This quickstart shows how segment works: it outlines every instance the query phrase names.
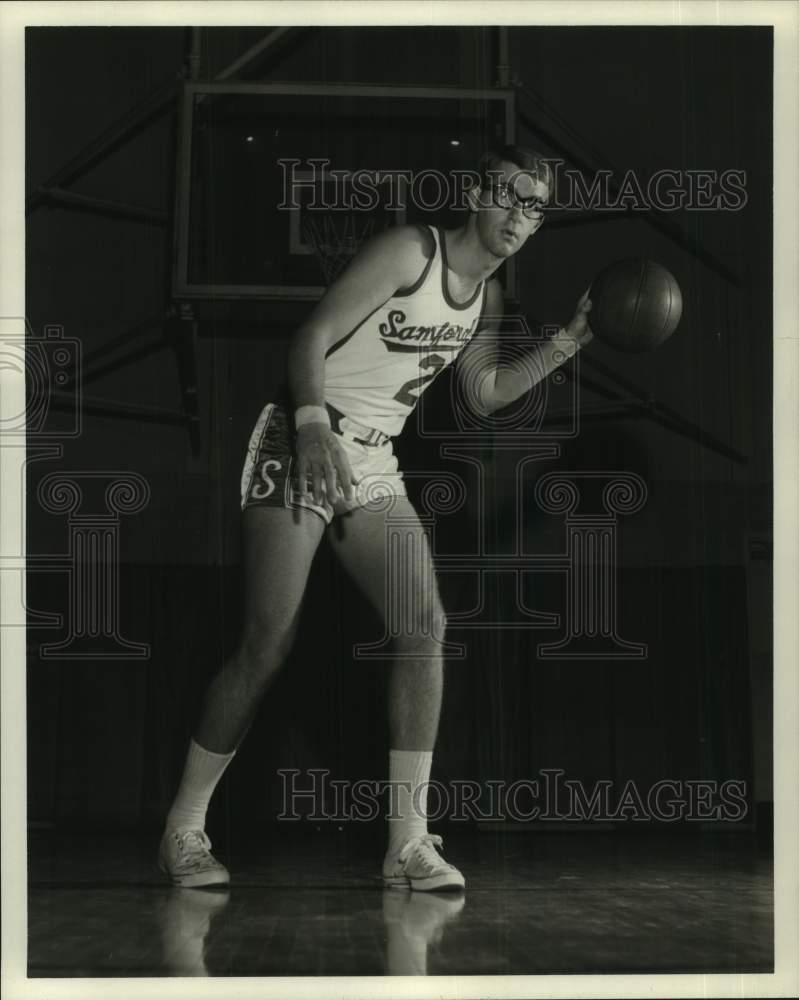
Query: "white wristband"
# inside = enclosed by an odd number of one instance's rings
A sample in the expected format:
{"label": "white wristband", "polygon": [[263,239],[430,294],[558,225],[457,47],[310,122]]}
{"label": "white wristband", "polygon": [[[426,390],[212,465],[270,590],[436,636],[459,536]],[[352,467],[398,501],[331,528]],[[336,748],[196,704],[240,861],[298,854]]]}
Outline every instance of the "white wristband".
{"label": "white wristband", "polygon": [[295,412],[295,427],[298,429],[302,426],[309,423],[324,423],[327,427],[331,426],[330,418],[327,410],[324,406],[304,405],[297,408]]}

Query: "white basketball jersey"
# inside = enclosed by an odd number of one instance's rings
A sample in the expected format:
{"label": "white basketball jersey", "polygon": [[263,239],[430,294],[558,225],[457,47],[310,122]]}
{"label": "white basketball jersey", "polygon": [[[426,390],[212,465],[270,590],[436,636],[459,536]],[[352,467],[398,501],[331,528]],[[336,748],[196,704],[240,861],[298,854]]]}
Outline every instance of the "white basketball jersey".
{"label": "white basketball jersey", "polygon": [[358,326],[332,348],[326,357],[324,390],[326,401],[353,420],[391,436],[398,435],[419,397],[443,368],[450,364],[476,333],[485,302],[485,282],[481,282],[468,302],[461,304],[454,301],[449,293],[445,242],[438,230],[430,227],[435,244],[433,253],[420,277],[412,287],[395,295],[362,321]]}

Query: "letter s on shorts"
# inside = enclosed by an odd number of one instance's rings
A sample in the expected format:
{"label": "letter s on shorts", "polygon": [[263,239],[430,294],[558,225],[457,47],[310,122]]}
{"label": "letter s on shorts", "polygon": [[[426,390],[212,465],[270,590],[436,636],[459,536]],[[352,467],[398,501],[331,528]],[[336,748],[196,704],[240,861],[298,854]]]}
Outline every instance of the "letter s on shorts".
{"label": "letter s on shorts", "polygon": [[253,486],[251,494],[254,499],[262,500],[268,498],[275,491],[275,483],[269,474],[270,470],[274,472],[282,470],[282,463],[273,459],[267,459],[261,463],[259,470],[259,474],[261,481]]}

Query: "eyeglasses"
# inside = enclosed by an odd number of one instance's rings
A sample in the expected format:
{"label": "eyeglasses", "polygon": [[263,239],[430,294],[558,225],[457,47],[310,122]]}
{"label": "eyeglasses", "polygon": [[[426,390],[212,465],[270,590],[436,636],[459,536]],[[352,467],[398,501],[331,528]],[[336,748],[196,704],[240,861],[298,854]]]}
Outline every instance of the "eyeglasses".
{"label": "eyeglasses", "polygon": [[545,220],[544,202],[536,198],[522,199],[506,184],[492,184],[490,188],[493,204],[503,209],[510,209],[516,207],[520,207],[525,218],[540,223]]}

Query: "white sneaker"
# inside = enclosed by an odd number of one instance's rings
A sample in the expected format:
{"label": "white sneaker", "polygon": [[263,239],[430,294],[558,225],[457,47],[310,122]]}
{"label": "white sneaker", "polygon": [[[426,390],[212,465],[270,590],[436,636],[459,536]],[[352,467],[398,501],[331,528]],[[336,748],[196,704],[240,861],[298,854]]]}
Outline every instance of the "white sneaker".
{"label": "white sneaker", "polygon": [[408,840],[397,854],[387,854],[383,866],[383,885],[389,888],[410,888],[417,891],[450,890],[463,890],[465,886],[464,875],[453,866],[444,861],[436,849],[443,846],[443,839],[437,835],[426,834]]}
{"label": "white sneaker", "polygon": [[178,829],[165,832],[160,843],[158,861],[159,867],[170,879],[174,885],[188,888],[229,883],[230,877],[228,870],[209,853],[211,844],[204,831],[196,829]]}

